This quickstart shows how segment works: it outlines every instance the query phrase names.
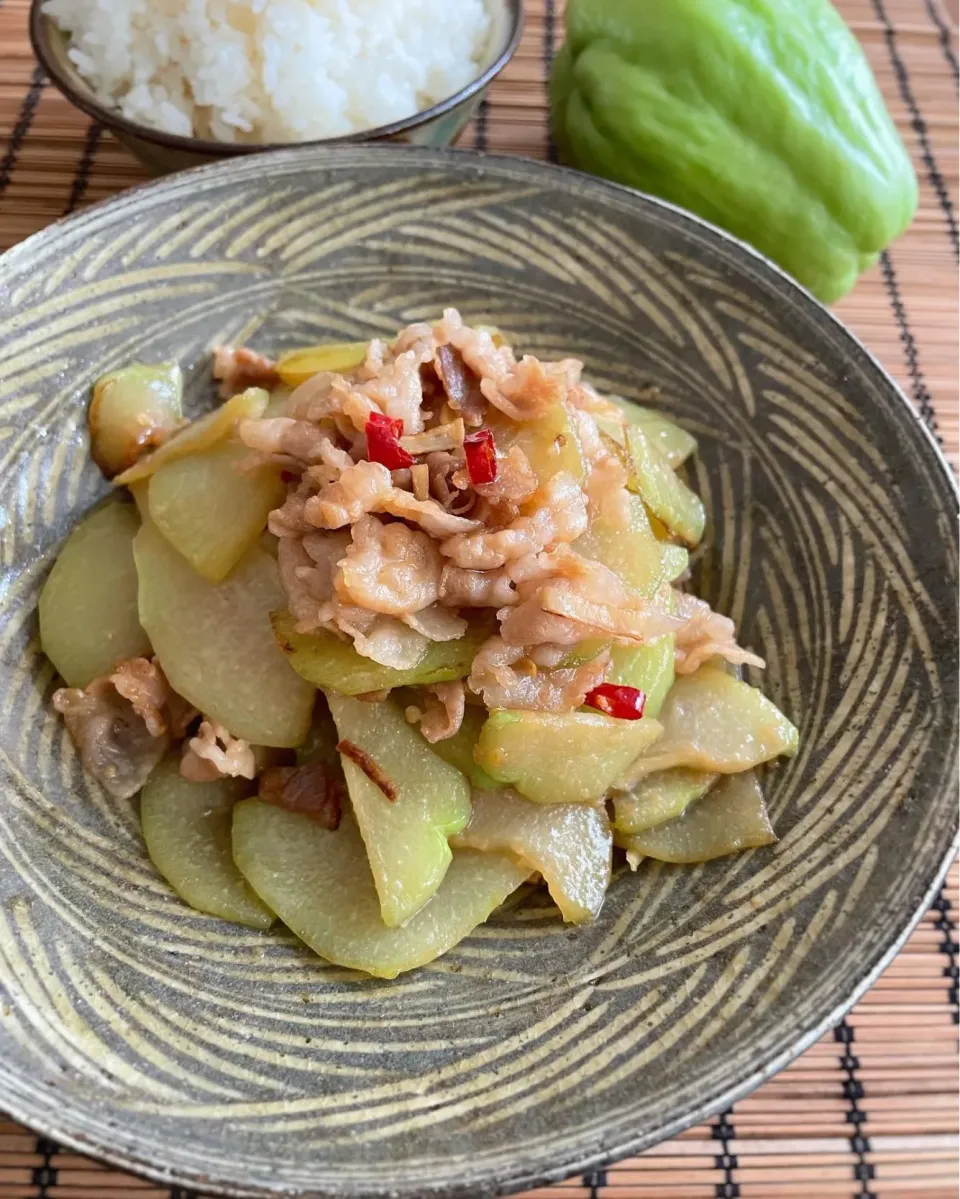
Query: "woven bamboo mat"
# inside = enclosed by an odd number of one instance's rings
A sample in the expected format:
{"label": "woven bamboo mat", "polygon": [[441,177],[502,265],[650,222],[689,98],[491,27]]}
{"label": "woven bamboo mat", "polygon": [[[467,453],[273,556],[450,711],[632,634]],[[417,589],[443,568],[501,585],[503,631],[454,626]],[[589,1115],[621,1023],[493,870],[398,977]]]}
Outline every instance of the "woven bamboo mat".
{"label": "woven bamboo mat", "polygon": [[[612,1169],[529,1195],[524,1199],[734,1199],[824,1199],[871,1196],[881,1199],[956,1199],[957,1191],[958,877],[957,869],[901,954],[841,1025],[775,1079],[717,1119]],[[958,457],[958,192],[956,0],[881,0],[840,0],[839,7],[862,41],[915,162],[920,184],[920,209],[913,227],[836,309],[903,386],[955,465]],[[140,168],[113,140],[66,103],[37,70],[26,36],[27,0],[0,0],[0,250],[65,214],[142,180]],[[546,118],[544,80],[553,51],[562,39],[561,2],[527,0],[526,30],[519,53],[493,90],[461,144],[543,159],[551,154]],[[0,1199],[189,1199],[71,1153],[0,1117]]]}

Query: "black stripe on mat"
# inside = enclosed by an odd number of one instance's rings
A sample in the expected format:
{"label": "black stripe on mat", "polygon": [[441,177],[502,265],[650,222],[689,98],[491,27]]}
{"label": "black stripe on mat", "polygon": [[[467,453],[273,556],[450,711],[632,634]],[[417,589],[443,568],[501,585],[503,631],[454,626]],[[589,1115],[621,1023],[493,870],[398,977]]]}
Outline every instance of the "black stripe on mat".
{"label": "black stripe on mat", "polygon": [[103,130],[99,122],[93,122],[89,127],[80,161],[72,183],[69,197],[64,210],[64,215],[70,215],[82,201],[86,193],[92,168]]}
{"label": "black stripe on mat", "polygon": [[716,1184],[714,1192],[716,1199],[739,1199],[741,1192],[739,1184],[735,1178],[734,1172],[738,1166],[738,1159],[731,1151],[735,1130],[732,1120],[733,1108],[731,1107],[722,1113],[712,1129],[712,1137],[721,1142],[722,1152],[714,1157],[715,1167],[723,1173],[723,1181]]}
{"label": "black stripe on mat", "polygon": [[[603,1199],[601,1193],[601,1189],[607,1187],[608,1183],[607,1172],[601,1168],[600,1170],[589,1172],[583,1176],[583,1184],[589,1191],[589,1199]],[[558,1197],[560,1193],[558,1190]]]}
{"label": "black stripe on mat", "polygon": [[933,909],[939,915],[934,925],[942,935],[942,939],[938,946],[941,953],[945,955],[948,964],[943,967],[943,974],[948,983],[947,989],[952,1019],[955,1024],[960,1024],[960,991],[957,986],[960,981],[960,968],[958,968],[958,956],[960,956],[960,946],[957,939],[957,925],[951,915],[952,905],[942,889],[933,905]]}
{"label": "black stripe on mat", "polygon": [[885,39],[901,97],[910,115],[912,127],[917,137],[928,178],[937,196],[948,230],[948,234],[956,256],[960,257],[960,231],[949,194],[935,158],[926,123],[920,110],[910,82],[909,74],[899,52],[896,31],[886,11],[884,0],[872,0],[873,9],[883,28]]}
{"label": "black stripe on mat", "polygon": [[4,193],[11,179],[19,153],[31,127],[46,79],[45,70],[38,65],[34,71],[29,88],[23,99],[16,124],[6,150],[0,163],[0,196]]}
{"label": "black stripe on mat", "polygon": [[549,98],[550,78],[554,54],[556,18],[555,0],[546,0],[544,14],[543,53],[544,84],[547,94],[547,157],[550,162],[557,162],[557,150],[553,135],[550,113]]}
{"label": "black stripe on mat", "polygon": [[937,429],[936,416],[931,394],[924,379],[919,360],[918,347],[910,326],[890,253],[884,250],[880,260],[882,274],[897,325],[900,340],[906,361],[912,395],[923,421],[942,445],[942,440]]}
{"label": "black stripe on mat", "polygon": [[842,1090],[847,1103],[846,1122],[852,1125],[854,1130],[849,1139],[850,1149],[855,1158],[853,1176],[860,1189],[853,1193],[859,1198],[876,1196],[870,1185],[875,1175],[874,1166],[867,1161],[867,1156],[871,1149],[869,1138],[863,1134],[862,1127],[868,1117],[862,1105],[865,1095],[863,1084],[858,1078],[859,1060],[851,1051],[856,1036],[854,1030],[844,1018],[834,1030],[835,1040],[845,1048],[838,1060],[844,1075]]}
{"label": "black stripe on mat", "polygon": [[938,8],[935,0],[925,0],[925,7],[929,17],[937,29],[941,47],[944,57],[949,65],[955,81],[960,82],[960,67],[953,48],[952,34],[950,28],[944,20]]}
{"label": "black stripe on mat", "polygon": [[474,148],[479,151],[487,151],[488,127],[489,105],[488,100],[482,99],[479,105],[475,117]]}
{"label": "black stripe on mat", "polygon": [[36,1142],[35,1150],[43,1159],[43,1163],[32,1171],[32,1185],[37,1188],[35,1199],[50,1199],[51,1190],[58,1184],[58,1171],[52,1164],[53,1157],[60,1151],[60,1147],[54,1142],[41,1136]]}

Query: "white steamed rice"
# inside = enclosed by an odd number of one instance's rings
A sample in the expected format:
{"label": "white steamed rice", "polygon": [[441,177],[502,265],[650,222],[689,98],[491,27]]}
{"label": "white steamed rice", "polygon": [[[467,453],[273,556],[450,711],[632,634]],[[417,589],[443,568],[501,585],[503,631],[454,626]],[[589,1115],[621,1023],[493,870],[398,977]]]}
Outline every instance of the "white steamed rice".
{"label": "white steamed rice", "polygon": [[230,142],[297,141],[331,137],[385,124],[411,115],[456,92],[478,75],[491,24],[484,0],[47,0],[43,8],[70,37],[69,56],[100,99],[131,119],[171,133]]}

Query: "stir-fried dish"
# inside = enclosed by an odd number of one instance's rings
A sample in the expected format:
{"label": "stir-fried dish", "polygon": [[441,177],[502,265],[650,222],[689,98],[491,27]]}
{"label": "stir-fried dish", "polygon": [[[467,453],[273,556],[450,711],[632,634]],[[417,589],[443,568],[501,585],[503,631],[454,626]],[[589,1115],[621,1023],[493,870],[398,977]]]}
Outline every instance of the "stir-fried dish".
{"label": "stir-fried dish", "polygon": [[733,622],[684,590],[689,552],[704,535],[704,508],[677,471],[696,448],[693,437],[657,412],[599,393],[582,378],[582,362],[518,358],[497,329],[467,326],[451,308],[436,324],[410,324],[391,341],[319,346],[268,358],[247,348],[219,347],[213,359],[223,402],[197,421],[182,420],[182,377],[177,365],[133,365],[98,380],[90,409],[92,454],[119,491],[72,531],[39,598],[41,644],[66,684],[52,698],[88,772],[121,801],[141,792],[142,825],[149,857],[185,901],[201,911],[264,930],[278,918],[329,961],[387,978],[450,950],[522,884],[544,884],[564,920],[580,924],[597,917],[610,880],[614,846],[630,861],[698,862],[775,841],[754,768],[798,747],[794,725],[739,673],[764,662],[737,642]]}

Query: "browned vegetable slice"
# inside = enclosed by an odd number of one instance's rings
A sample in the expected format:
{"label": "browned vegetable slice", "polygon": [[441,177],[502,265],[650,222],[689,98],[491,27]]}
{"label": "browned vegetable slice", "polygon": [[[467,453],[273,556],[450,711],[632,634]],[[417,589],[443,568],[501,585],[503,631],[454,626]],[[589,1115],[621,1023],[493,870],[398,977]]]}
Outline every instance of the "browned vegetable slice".
{"label": "browned vegetable slice", "polygon": [[133,466],[147,450],[164,442],[182,423],[183,378],[178,364],[134,365],[103,375],[95,384],[88,416],[92,458],[109,478]]}
{"label": "browned vegetable slice", "polygon": [[194,421],[166,441],[156,450],[113,479],[115,485],[128,485],[151,476],[162,466],[177,459],[206,450],[225,439],[233,433],[239,421],[245,419],[256,419],[262,416],[269,401],[269,392],[259,388],[251,388],[228,400],[217,408]]}

